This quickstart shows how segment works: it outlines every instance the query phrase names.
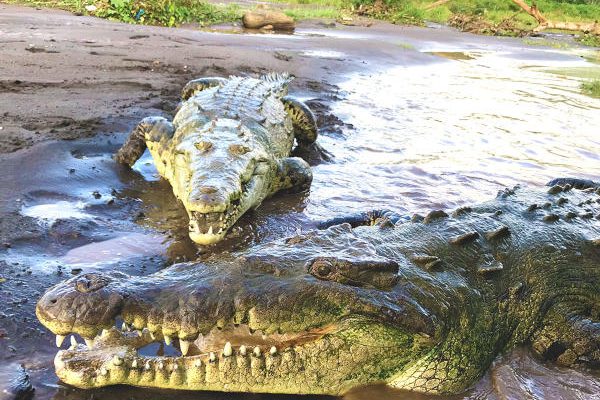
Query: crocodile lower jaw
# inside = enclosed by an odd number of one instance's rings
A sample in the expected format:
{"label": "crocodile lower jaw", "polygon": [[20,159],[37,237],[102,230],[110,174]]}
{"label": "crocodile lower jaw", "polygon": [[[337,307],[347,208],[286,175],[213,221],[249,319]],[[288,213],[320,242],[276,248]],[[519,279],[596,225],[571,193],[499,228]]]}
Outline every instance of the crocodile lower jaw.
{"label": "crocodile lower jaw", "polygon": [[[73,336],[68,350],[59,350],[54,359],[56,374],[63,382],[84,389],[120,384],[171,389],[284,393],[291,390],[276,380],[269,383],[271,373],[286,364],[285,370],[279,370],[282,374],[293,373],[293,361],[320,354],[320,340],[328,333],[336,329],[335,324],[324,328],[294,333],[265,335],[260,332],[246,333],[247,327],[229,328],[224,332],[215,328],[203,338],[195,341],[187,356],[152,356],[140,354],[141,346],[163,341],[147,330],[122,332],[114,327],[104,331],[93,341],[80,344]],[[187,353],[188,342],[182,352]],[[187,342],[179,340],[180,347]]]}

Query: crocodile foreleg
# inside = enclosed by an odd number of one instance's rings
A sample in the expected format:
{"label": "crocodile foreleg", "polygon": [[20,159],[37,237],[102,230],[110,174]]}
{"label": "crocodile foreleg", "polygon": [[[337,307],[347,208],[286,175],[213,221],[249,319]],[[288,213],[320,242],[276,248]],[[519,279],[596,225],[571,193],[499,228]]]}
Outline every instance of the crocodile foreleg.
{"label": "crocodile foreleg", "polygon": [[147,147],[146,141],[159,141],[163,136],[171,137],[174,132],[174,127],[168,120],[162,117],[146,117],[133,129],[128,138],[119,150],[114,157],[117,162],[121,164],[125,164],[131,167],[142,155]]}

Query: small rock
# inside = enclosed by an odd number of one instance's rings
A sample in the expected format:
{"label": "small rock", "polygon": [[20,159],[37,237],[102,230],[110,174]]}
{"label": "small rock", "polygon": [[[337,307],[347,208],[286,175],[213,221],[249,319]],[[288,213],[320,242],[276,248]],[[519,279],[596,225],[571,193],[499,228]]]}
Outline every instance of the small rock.
{"label": "small rock", "polygon": [[270,25],[272,30],[293,31],[295,28],[295,24],[294,19],[281,12],[273,11],[248,11],[243,15],[242,20],[244,27],[250,29],[260,29]]}
{"label": "small rock", "polygon": [[71,274],[73,275],[77,275],[81,273],[82,272],[82,268],[72,268],[71,270]]}
{"label": "small rock", "polygon": [[103,196],[97,191],[94,191],[92,194],[95,199],[99,199]]}

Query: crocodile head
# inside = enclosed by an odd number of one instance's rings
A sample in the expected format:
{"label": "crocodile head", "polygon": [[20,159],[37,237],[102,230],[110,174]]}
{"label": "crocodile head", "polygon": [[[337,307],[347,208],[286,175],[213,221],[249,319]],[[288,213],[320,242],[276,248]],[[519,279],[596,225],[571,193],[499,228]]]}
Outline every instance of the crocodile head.
{"label": "crocodile head", "polygon": [[[59,344],[70,333],[81,335],[88,345],[71,341],[70,349],[58,351],[55,360],[56,374],[67,383],[83,389],[118,384],[179,389],[252,392],[340,394],[354,387],[376,382],[392,382],[407,371],[417,368],[440,339],[443,329],[439,324],[442,308],[436,308],[435,294],[427,289],[432,284],[411,267],[379,255],[369,242],[360,238],[348,224],[299,236],[284,241],[264,244],[245,256],[223,255],[198,263],[177,264],[149,277],[136,277],[115,273],[91,273],[75,277],[48,290],[38,302],[36,311],[40,321],[57,336]],[[171,356],[148,354],[149,347],[163,345],[172,344]],[[124,321],[124,330],[115,328],[115,321]]]}
{"label": "crocodile head", "polygon": [[175,194],[182,202],[188,214],[189,220],[189,236],[196,243],[205,245],[215,243],[221,240],[232,225],[248,210],[259,205],[269,195],[277,168],[277,164],[272,155],[268,154],[257,140],[256,136],[264,133],[265,128],[255,123],[249,127],[233,119],[221,118],[210,121],[191,117],[192,121],[187,121],[173,139],[175,145],[159,153],[160,146],[149,143],[150,152],[158,153],[154,159],[165,160],[161,174],[169,179]]}

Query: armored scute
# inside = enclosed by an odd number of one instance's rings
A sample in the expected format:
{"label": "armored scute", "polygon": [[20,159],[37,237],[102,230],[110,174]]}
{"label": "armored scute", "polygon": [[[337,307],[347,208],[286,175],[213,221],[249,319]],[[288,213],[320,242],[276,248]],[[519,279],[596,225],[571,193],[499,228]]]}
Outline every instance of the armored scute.
{"label": "armored scute", "polygon": [[258,79],[237,77],[226,78],[203,78],[189,82],[182,91],[182,103],[172,122],[162,117],[150,117],[143,120],[132,132],[129,138],[116,155],[116,161],[132,166],[147,147],[161,176],[169,181],[177,198],[183,203],[189,218],[189,236],[197,244],[210,244],[221,240],[229,229],[247,210],[258,207],[264,199],[280,191],[301,191],[309,188],[312,178],[310,167],[303,159],[290,156],[294,143],[308,151],[316,146],[317,129],[314,116],[305,104],[286,94],[291,77],[286,74],[271,74]]}
{"label": "armored scute", "polygon": [[[497,355],[517,345],[528,344],[540,357],[568,366],[581,364],[597,368],[600,363],[600,190],[578,181],[560,181],[547,191],[518,188],[502,191],[496,199],[478,206],[460,208],[451,213],[436,211],[395,224],[384,216],[372,226],[352,226],[346,223],[255,247],[250,253],[219,255],[200,263],[177,264],[148,278],[114,273],[91,273],[75,277],[50,289],[37,304],[37,316],[61,341],[72,332],[86,338],[86,345],[73,342],[69,349],[59,351],[55,359],[56,373],[65,382],[83,389],[118,384],[177,389],[258,392],[339,394],[357,386],[378,382],[408,390],[437,394],[460,393],[481,377]],[[151,343],[163,341],[176,347],[183,357],[149,356],[138,354],[137,349]],[[123,320],[124,331],[113,327],[117,319]]]}

